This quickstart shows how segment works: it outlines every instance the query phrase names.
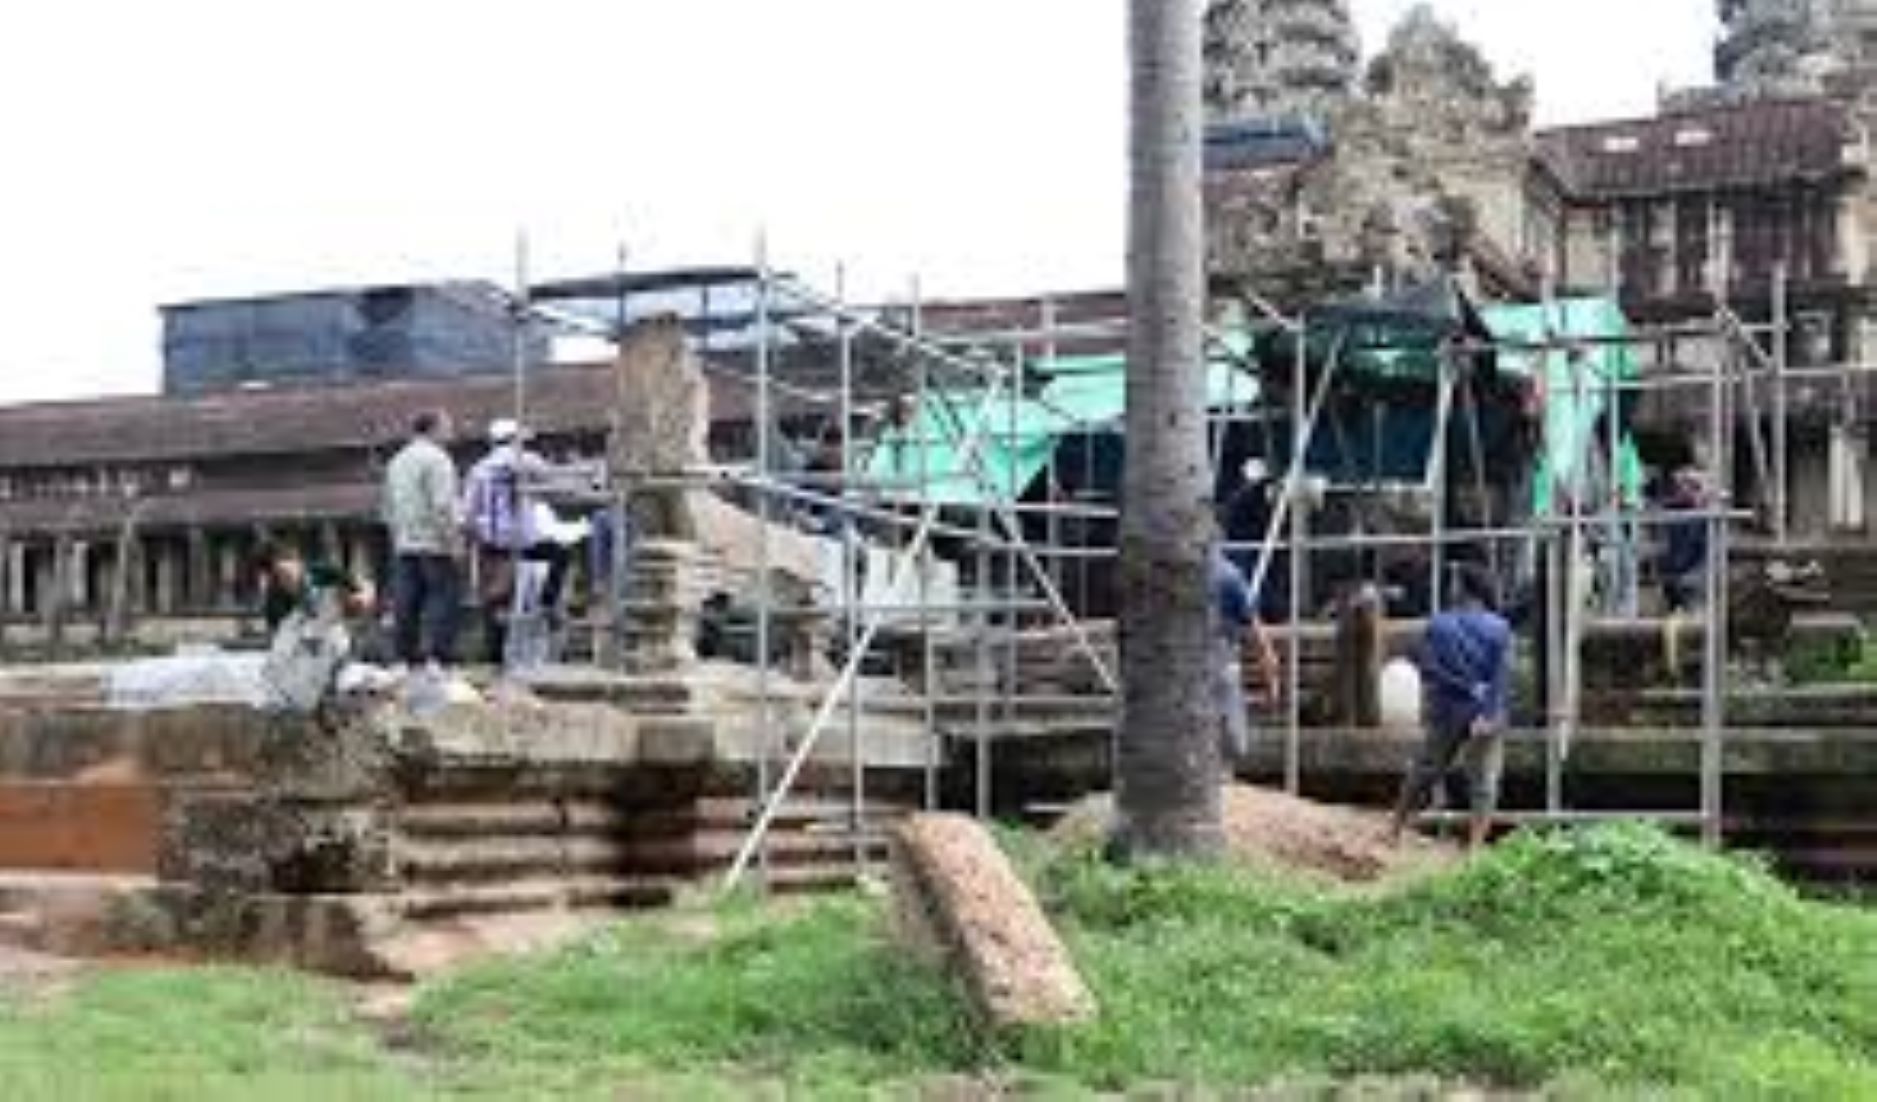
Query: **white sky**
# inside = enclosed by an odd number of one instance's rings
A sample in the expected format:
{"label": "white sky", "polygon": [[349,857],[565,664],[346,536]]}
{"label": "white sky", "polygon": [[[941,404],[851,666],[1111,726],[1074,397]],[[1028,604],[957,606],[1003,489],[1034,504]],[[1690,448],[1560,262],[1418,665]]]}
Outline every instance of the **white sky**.
{"label": "white sky", "polygon": [[[0,402],[155,389],[159,362],[156,304],[195,297],[459,276],[511,279],[516,232],[527,230],[537,278],[610,270],[622,242],[637,266],[746,260],[761,229],[775,263],[829,283],[838,261],[864,294],[898,294],[917,272],[927,294],[992,293],[1116,285],[1122,268],[1124,0],[162,0],[62,0],[0,5]],[[1693,84],[1707,75],[1713,0],[1440,0],[1505,73],[1532,72],[1546,122],[1648,112],[1659,83]],[[1369,50],[1412,0],[1353,0]]]}

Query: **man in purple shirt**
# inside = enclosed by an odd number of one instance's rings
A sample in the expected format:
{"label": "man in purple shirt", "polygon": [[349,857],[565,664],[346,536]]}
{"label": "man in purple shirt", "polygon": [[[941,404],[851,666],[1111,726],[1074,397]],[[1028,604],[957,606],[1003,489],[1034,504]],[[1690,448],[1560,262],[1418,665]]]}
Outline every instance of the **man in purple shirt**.
{"label": "man in purple shirt", "polygon": [[1391,829],[1398,842],[1407,824],[1464,753],[1471,806],[1468,834],[1470,851],[1484,844],[1497,806],[1503,763],[1503,736],[1508,716],[1508,688],[1512,658],[1512,636],[1508,622],[1493,610],[1493,586],[1490,576],[1476,566],[1463,564],[1455,568],[1452,588],[1452,607],[1435,615],[1428,623],[1419,658],[1425,705],[1425,740],[1402,785]]}
{"label": "man in purple shirt", "polygon": [[549,569],[540,595],[541,608],[551,624],[558,613],[559,600],[572,559],[567,548],[550,540],[540,530],[537,507],[523,491],[522,481],[550,469],[546,460],[527,446],[528,430],[513,419],[501,418],[492,423],[488,432],[492,450],[472,467],[464,483],[462,514],[477,555],[480,593],[485,615],[484,640],[486,660],[497,667],[504,664],[508,623],[517,561],[545,563]]}

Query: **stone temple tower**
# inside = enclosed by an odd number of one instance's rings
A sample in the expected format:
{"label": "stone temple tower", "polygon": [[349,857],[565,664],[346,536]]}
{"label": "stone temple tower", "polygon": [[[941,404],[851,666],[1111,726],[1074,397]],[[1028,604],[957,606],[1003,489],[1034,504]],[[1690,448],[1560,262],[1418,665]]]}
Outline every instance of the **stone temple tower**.
{"label": "stone temple tower", "polygon": [[1211,0],[1206,10],[1207,111],[1212,122],[1233,122],[1261,116],[1324,114],[1348,97],[1355,83],[1359,62],[1358,40],[1345,0]]}
{"label": "stone temple tower", "polygon": [[1750,95],[1792,95],[1870,87],[1877,72],[1877,0],[1717,0],[1724,32],[1716,50],[1716,74],[1721,84],[1732,92]]}

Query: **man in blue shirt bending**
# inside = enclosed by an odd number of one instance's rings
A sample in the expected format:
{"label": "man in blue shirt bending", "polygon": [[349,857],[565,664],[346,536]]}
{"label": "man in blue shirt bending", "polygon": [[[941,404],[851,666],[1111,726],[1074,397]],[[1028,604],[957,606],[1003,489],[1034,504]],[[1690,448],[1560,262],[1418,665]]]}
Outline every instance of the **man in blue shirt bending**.
{"label": "man in blue shirt bending", "polygon": [[1430,619],[1419,657],[1425,707],[1425,740],[1402,785],[1393,820],[1393,837],[1398,841],[1407,824],[1464,752],[1471,808],[1468,832],[1468,850],[1476,850],[1485,842],[1498,799],[1503,763],[1503,738],[1508,716],[1508,688],[1512,658],[1512,637],[1508,622],[1493,610],[1493,587],[1490,577],[1480,568],[1464,563],[1455,568],[1450,607]]}
{"label": "man in blue shirt bending", "polygon": [[1212,660],[1215,697],[1222,719],[1221,754],[1229,771],[1248,757],[1251,745],[1248,706],[1243,684],[1242,653],[1248,640],[1253,646],[1259,674],[1269,701],[1274,702],[1279,698],[1275,654],[1264,632],[1257,613],[1256,598],[1242,570],[1216,545],[1211,558],[1210,579],[1214,623]]}

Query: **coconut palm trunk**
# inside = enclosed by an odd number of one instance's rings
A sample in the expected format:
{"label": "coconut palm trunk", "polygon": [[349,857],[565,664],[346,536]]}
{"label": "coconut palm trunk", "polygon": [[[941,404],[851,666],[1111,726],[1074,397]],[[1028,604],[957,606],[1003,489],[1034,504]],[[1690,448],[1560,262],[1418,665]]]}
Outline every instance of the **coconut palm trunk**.
{"label": "coconut palm trunk", "polygon": [[1212,692],[1208,571],[1213,525],[1206,441],[1202,328],[1205,294],[1201,179],[1202,137],[1202,0],[1130,0],[1131,118],[1131,192],[1128,242],[1130,334],[1120,558],[1121,597],[1119,626],[1124,705],[1115,762],[1117,805],[1115,852],[1124,858],[1179,858],[1208,855],[1220,844],[1218,724]]}

